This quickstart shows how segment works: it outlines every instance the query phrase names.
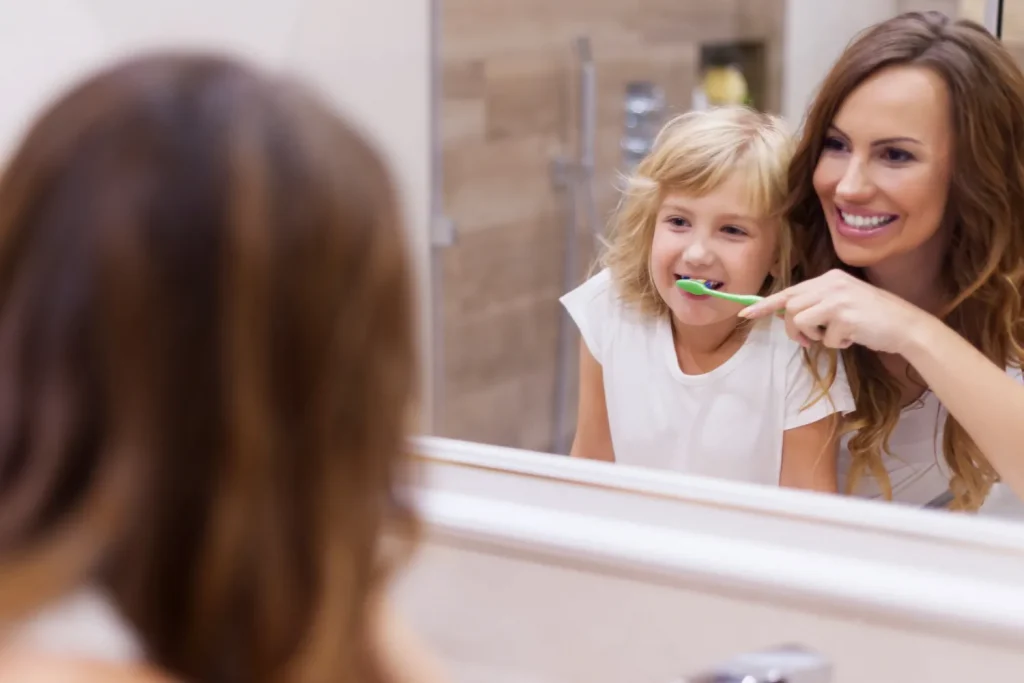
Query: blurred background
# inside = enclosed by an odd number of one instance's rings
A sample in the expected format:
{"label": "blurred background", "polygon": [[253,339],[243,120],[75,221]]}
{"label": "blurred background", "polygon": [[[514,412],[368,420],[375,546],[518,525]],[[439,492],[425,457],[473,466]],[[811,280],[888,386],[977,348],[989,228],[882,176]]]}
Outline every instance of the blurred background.
{"label": "blurred background", "polygon": [[31,115],[61,87],[114,56],[149,47],[199,47],[234,53],[297,73],[315,85],[366,129],[389,157],[401,186],[419,278],[424,394],[421,429],[440,436],[564,454],[571,442],[575,418],[578,337],[556,299],[587,277],[616,199],[616,179],[643,155],[664,119],[689,109],[736,101],[785,116],[795,129],[821,78],[849,40],[862,28],[906,10],[934,9],[1002,28],[1003,38],[1015,53],[1024,56],[1024,0],[374,0],[33,0],[0,0],[0,51],[9,67],[0,72],[0,155],[9,153]]}

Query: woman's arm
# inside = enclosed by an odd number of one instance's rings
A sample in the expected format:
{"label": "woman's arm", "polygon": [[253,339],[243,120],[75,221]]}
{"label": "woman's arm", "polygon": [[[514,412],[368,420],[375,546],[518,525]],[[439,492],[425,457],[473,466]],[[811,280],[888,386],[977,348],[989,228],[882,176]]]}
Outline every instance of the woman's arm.
{"label": "woman's arm", "polygon": [[1024,386],[1006,374],[1005,368],[997,367],[961,336],[938,319],[923,312],[916,324],[909,327],[904,344],[898,351],[915,369],[947,410],[963,427],[1012,491],[1024,500]]}
{"label": "woman's arm", "polygon": [[806,425],[784,431],[783,441],[780,485],[784,487],[795,488],[834,493],[838,491],[836,461],[838,452],[840,417],[838,413],[833,414]]}
{"label": "woman's arm", "polygon": [[960,423],[1005,482],[1018,497],[1024,499],[1024,445],[1024,407],[1024,387],[1006,374],[1005,369],[992,363],[957,333],[936,317],[896,296],[840,271],[831,272],[793,286],[741,311],[741,317],[756,318],[775,313],[785,315],[788,335],[804,344],[819,342],[830,348],[844,348],[856,342],[877,352],[899,354],[912,365],[950,414]]}
{"label": "woman's arm", "polygon": [[615,458],[612,446],[605,396],[602,367],[589,350],[585,342],[581,341],[580,348],[578,413],[576,433],[571,450],[570,455],[574,457],[614,462]]}

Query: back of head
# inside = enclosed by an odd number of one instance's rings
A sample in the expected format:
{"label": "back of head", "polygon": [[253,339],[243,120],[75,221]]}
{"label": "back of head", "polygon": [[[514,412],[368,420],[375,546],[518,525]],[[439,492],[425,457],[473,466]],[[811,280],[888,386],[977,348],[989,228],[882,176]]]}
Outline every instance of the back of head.
{"label": "back of head", "polygon": [[0,181],[0,606],[6,614],[29,609],[82,581],[103,580],[159,665],[193,681],[372,681],[375,669],[364,644],[367,607],[383,576],[379,540],[385,523],[413,521],[396,491],[415,376],[409,267],[392,182],[377,153],[308,91],[228,60],[203,56],[153,55],[119,64],[80,85],[49,108],[31,130]]}
{"label": "back of head", "polygon": [[[811,278],[837,267],[858,273],[838,260],[813,182],[814,172],[823,151],[830,125],[848,96],[867,79],[888,67],[909,66],[928,68],[940,76],[948,88],[953,135],[952,175],[944,220],[953,234],[942,267],[950,297],[945,316],[949,323],[999,366],[1019,363],[1024,332],[1021,295],[1024,278],[1024,74],[1004,46],[981,26],[966,20],[954,20],[938,12],[909,12],[871,27],[853,41],[830,71],[808,112],[790,171],[787,215],[793,227],[798,278]],[[888,489],[888,479],[880,459],[881,449],[898,420],[901,407],[899,389],[872,352],[856,345],[843,353],[858,406],[852,425],[858,431],[849,444],[855,461],[851,484],[867,469]],[[960,426],[950,418],[946,427],[945,452],[954,474],[952,486],[960,507],[975,508],[982,502],[996,474]]]}
{"label": "back of head", "polygon": [[[652,241],[658,212],[665,197],[675,191],[699,197],[716,190],[735,174],[742,174],[747,195],[744,199],[751,213],[764,217],[779,217],[786,194],[786,177],[792,142],[789,133],[781,119],[743,106],[724,106],[707,110],[687,112],[670,120],[659,133],[650,152],[627,179],[602,262],[610,271],[624,300],[653,315],[664,314],[668,309],[655,289],[649,269]],[[780,273],[788,277],[789,231],[783,226],[780,243]],[[771,277],[764,287],[767,292],[780,284]]]}

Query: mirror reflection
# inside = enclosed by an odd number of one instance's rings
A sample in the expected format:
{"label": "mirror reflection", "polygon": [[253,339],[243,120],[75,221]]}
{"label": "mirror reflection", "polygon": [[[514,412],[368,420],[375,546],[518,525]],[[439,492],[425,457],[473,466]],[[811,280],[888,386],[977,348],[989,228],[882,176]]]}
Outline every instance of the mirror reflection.
{"label": "mirror reflection", "polygon": [[[1024,244],[1018,236],[1024,208],[1024,93],[1015,39],[1024,40],[1024,8],[1010,1],[1001,16],[984,0],[847,2],[774,1],[705,4],[651,0],[637,6],[561,4],[540,16],[525,6],[499,15],[487,2],[440,2],[438,209],[454,228],[452,242],[438,244],[435,432],[443,436],[676,472],[848,494],[930,508],[1020,514],[1024,466],[1016,461],[1024,402],[1019,361]],[[1006,43],[991,37],[998,23]]]}

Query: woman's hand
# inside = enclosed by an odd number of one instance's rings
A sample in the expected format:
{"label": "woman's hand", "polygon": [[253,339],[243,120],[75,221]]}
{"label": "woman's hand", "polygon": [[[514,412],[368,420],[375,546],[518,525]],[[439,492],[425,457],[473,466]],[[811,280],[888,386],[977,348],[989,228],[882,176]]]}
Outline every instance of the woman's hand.
{"label": "woman's hand", "polygon": [[740,312],[740,316],[753,319],[777,312],[785,318],[788,336],[806,346],[812,342],[820,342],[827,347],[841,349],[856,343],[878,352],[901,354],[912,333],[919,330],[921,325],[937,321],[934,317],[899,297],[871,285],[841,270],[832,270],[821,276],[802,282],[770,296]]}

